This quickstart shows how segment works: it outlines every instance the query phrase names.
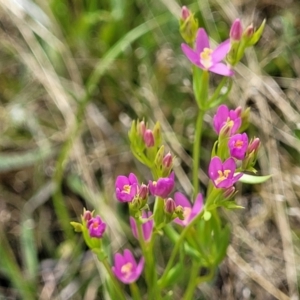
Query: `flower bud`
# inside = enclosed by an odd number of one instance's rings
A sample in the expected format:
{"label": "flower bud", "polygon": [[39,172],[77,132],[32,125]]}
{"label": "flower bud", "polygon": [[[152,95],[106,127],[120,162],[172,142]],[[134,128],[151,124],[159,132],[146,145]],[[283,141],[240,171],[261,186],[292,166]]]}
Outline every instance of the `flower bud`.
{"label": "flower bud", "polygon": [[254,151],[257,151],[260,145],[260,139],[258,138],[256,138],[252,141],[251,141],[248,147],[248,153],[250,153]]}
{"label": "flower bud", "polygon": [[153,133],[154,141],[156,146],[159,147],[161,143],[161,129],[159,121],[158,123],[157,121],[153,129]]}
{"label": "flower bud", "polygon": [[138,196],[141,200],[146,200],[148,198],[149,188],[148,190],[148,185],[142,184],[141,185],[139,189]]}
{"label": "flower bud", "polygon": [[233,186],[232,186],[228,188],[224,190],[224,191],[223,195],[225,199],[229,199],[232,198],[236,191],[235,187]]}
{"label": "flower bud", "polygon": [[84,211],[82,216],[83,220],[88,221],[91,219],[92,219],[93,215],[93,212],[90,212],[88,209],[87,211],[84,207]]}
{"label": "flower bud", "polygon": [[169,198],[165,200],[165,202],[164,209],[166,213],[172,216],[176,209],[176,204],[172,198]]}
{"label": "flower bud", "polygon": [[185,6],[183,6],[181,10],[181,18],[182,20],[186,20],[191,14],[187,7]]}
{"label": "flower bud", "polygon": [[241,24],[240,19],[236,19],[232,25],[230,31],[230,38],[231,42],[239,42],[241,40],[243,32],[243,29]]}
{"label": "flower bud", "polygon": [[254,33],[254,29],[253,24],[252,24],[248,26],[243,33],[243,37],[248,40],[250,40],[252,37]]}
{"label": "flower bud", "polygon": [[138,130],[139,134],[143,137],[146,130],[146,126],[144,121],[141,121],[138,126]]}
{"label": "flower bud", "polygon": [[235,112],[237,116],[237,117],[241,117],[242,112],[242,108],[243,107],[239,106],[235,109]]}
{"label": "flower bud", "polygon": [[171,154],[170,152],[166,154],[163,159],[162,163],[164,167],[168,168],[172,167],[173,161],[173,159]]}
{"label": "flower bud", "polygon": [[155,143],[154,138],[153,132],[150,129],[146,129],[144,133],[143,137],[146,147],[149,147],[147,148],[153,147]]}
{"label": "flower bud", "polygon": [[176,206],[175,213],[180,220],[184,220],[185,219],[184,214],[184,210],[182,206],[181,205],[177,205],[179,206]]}
{"label": "flower bud", "polygon": [[191,46],[193,46],[194,42],[195,41],[198,28],[198,23],[197,19],[195,19],[193,14],[188,10],[186,6],[183,6],[182,9],[181,13],[181,17],[179,21],[180,28],[179,29],[181,35],[185,41],[186,42]]}

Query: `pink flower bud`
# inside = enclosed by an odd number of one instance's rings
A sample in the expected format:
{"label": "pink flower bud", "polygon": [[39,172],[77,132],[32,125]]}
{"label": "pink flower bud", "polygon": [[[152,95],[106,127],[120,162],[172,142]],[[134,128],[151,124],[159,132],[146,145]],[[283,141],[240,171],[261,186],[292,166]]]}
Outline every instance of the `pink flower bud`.
{"label": "pink flower bud", "polygon": [[181,18],[182,20],[186,20],[190,15],[190,12],[186,6],[183,6],[181,10]]}
{"label": "pink flower bud", "polygon": [[149,189],[148,190],[148,185],[142,184],[141,185],[139,189],[138,196],[140,199],[144,200],[148,197]]}
{"label": "pink flower bud", "polygon": [[90,221],[88,220],[92,219],[93,215],[93,213],[88,210],[85,210],[84,208],[83,219],[86,221]]}
{"label": "pink flower bud", "polygon": [[242,112],[242,108],[243,107],[239,106],[234,110],[237,116],[237,117],[241,117]]}
{"label": "pink flower bud", "polygon": [[230,31],[230,38],[232,41],[236,41],[236,42],[240,41],[242,36],[243,30],[240,20],[241,19],[236,19],[232,25]]}
{"label": "pink flower bud", "polygon": [[165,211],[166,213],[171,215],[175,212],[176,208],[176,204],[172,198],[168,198],[165,202]]}
{"label": "pink flower bud", "polygon": [[248,147],[248,153],[252,153],[250,152],[255,151],[259,148],[260,144],[260,139],[258,138],[256,138],[252,141],[251,141]]}
{"label": "pink flower bud", "polygon": [[146,147],[151,148],[149,147],[153,147],[155,143],[154,138],[153,132],[149,129],[145,129],[147,130],[145,131],[143,136]]}
{"label": "pink flower bud", "polygon": [[224,190],[224,195],[223,193],[224,198],[231,198],[234,194],[236,190],[234,186],[230,187]]}
{"label": "pink flower bud", "polygon": [[164,167],[169,168],[172,166],[173,160],[171,153],[170,152],[166,154],[163,159],[162,163]]}
{"label": "pink flower bud", "polygon": [[254,28],[252,24],[248,26],[243,33],[243,36],[248,39],[249,39],[253,36],[254,32]]}

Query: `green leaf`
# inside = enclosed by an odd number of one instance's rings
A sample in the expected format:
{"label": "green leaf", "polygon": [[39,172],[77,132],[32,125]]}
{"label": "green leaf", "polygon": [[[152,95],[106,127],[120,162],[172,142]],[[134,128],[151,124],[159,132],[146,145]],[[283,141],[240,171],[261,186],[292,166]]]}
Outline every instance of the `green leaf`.
{"label": "green leaf", "polygon": [[260,176],[256,176],[247,174],[243,174],[243,175],[239,180],[240,182],[250,184],[257,184],[262,183],[266,181],[271,178],[272,175]]}

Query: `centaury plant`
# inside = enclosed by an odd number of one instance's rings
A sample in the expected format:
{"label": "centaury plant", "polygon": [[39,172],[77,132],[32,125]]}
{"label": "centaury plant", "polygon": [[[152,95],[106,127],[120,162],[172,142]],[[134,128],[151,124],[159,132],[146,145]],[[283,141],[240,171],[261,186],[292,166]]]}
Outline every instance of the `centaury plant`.
{"label": "centaury plant", "polygon": [[[221,220],[219,213],[220,208],[231,209],[241,208],[234,200],[237,191],[235,185],[243,176],[245,172],[256,173],[255,166],[260,140],[254,137],[250,138],[244,131],[249,123],[249,111],[241,108],[230,109],[223,103],[231,88],[231,84],[234,77],[234,67],[243,56],[245,50],[256,43],[262,34],[264,23],[256,30],[251,26],[243,30],[240,20],[234,21],[229,34],[229,38],[214,49],[211,48],[208,35],[204,28],[198,28],[198,23],[191,12],[183,6],[180,22],[180,32],[185,41],[181,46],[183,52],[192,65],[194,94],[199,109],[195,123],[195,136],[193,150],[193,175],[191,179],[193,187],[193,195],[185,195],[178,191],[173,194],[176,189],[176,172],[172,169],[176,158],[171,152],[165,153],[160,123],[156,123],[152,130],[145,121],[133,121],[129,133],[130,149],[137,160],[148,168],[153,177],[140,180],[135,173],[119,175],[115,181],[115,199],[128,207],[130,216],[128,221],[131,227],[133,236],[139,241],[141,251],[138,260],[131,249],[124,249],[123,253],[111,253],[102,243],[102,239],[106,233],[107,227],[102,217],[84,209],[80,223],[72,222],[75,231],[82,233],[86,244],[94,253],[107,270],[109,291],[112,299],[127,299],[127,289],[122,285],[129,285],[131,297],[135,299],[170,299],[179,285],[183,294],[179,297],[186,300],[192,299],[196,289],[200,283],[212,280],[219,265],[225,257],[230,238],[230,227]],[[199,193],[200,186],[198,174],[201,151],[201,139],[204,114],[209,110],[214,110],[218,105],[211,125],[216,133],[216,140],[212,149],[207,173],[210,180],[205,193]],[[173,244],[173,248],[165,263],[155,256],[155,247],[166,239]],[[210,95],[210,72],[223,77]],[[247,174],[248,180],[253,175]]]}

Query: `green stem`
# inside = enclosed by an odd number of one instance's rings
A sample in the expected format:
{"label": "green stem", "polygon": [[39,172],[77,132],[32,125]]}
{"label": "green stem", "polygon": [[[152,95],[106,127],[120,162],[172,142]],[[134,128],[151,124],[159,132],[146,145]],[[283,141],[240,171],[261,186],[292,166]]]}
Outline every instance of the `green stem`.
{"label": "green stem", "polygon": [[199,271],[200,265],[194,259],[192,263],[192,268],[190,272],[190,277],[188,285],[183,297],[183,300],[188,300],[193,299],[193,295],[196,287],[197,285],[197,276]]}
{"label": "green stem", "polygon": [[142,299],[140,293],[139,289],[136,283],[134,282],[130,284],[130,287],[131,295],[133,299],[134,300],[140,300]]}
{"label": "green stem", "polygon": [[173,264],[177,254],[180,248],[181,245],[182,247],[185,238],[190,229],[195,224],[203,217],[204,211],[203,209],[202,212],[199,214],[185,227],[177,241],[174,247],[169,260],[162,276],[159,281],[161,286],[164,286],[164,281],[166,280],[168,273],[170,270]]}
{"label": "green stem", "polygon": [[203,119],[205,111],[200,109],[197,117],[195,133],[195,138],[193,148],[193,180],[194,194],[194,198],[196,197],[199,192],[199,182],[198,173],[200,161],[201,138],[202,134],[202,129]]}
{"label": "green stem", "polygon": [[115,289],[118,294],[118,299],[122,300],[126,300],[126,298],[123,293],[122,289],[120,285],[112,271],[110,266],[106,258],[105,258],[101,260],[101,261],[108,273],[115,287]]}
{"label": "green stem", "polygon": [[140,37],[162,24],[166,23],[168,19],[165,14],[160,16],[160,17],[150,20],[139,26],[138,26],[129,32],[112,47],[95,67],[88,79],[87,82],[84,96],[80,99],[78,99],[78,110],[76,116],[76,122],[70,133],[70,138],[65,141],[57,161],[53,180],[55,184],[55,190],[53,196],[53,203],[55,212],[61,224],[65,239],[73,238],[74,234],[70,224],[70,217],[66,206],[65,206],[63,194],[61,189],[61,185],[66,163],[73,145],[73,141],[77,136],[80,130],[84,115],[86,106],[94,92],[98,87],[98,83],[100,79],[110,65],[119,54],[122,53],[125,48]]}
{"label": "green stem", "polygon": [[148,244],[146,244],[146,243],[143,236],[142,228],[142,224],[138,223],[137,225],[138,231],[139,240],[142,251],[144,255],[145,261],[145,270],[147,286],[148,286],[149,298],[150,300],[152,299],[157,300],[155,299],[160,299],[160,295],[158,290],[157,287],[157,278],[156,267],[155,263],[153,259],[153,249],[152,244],[153,246],[153,240]]}

